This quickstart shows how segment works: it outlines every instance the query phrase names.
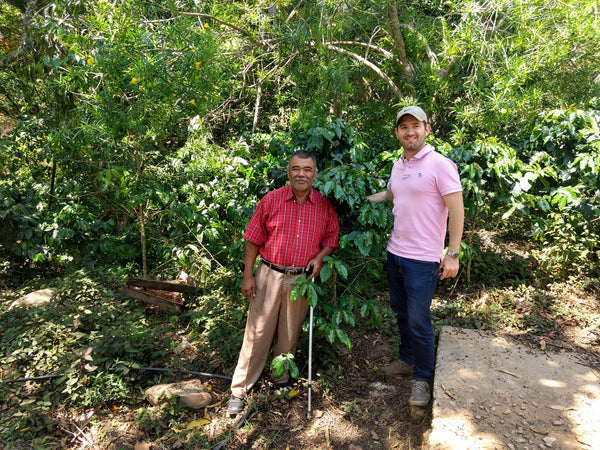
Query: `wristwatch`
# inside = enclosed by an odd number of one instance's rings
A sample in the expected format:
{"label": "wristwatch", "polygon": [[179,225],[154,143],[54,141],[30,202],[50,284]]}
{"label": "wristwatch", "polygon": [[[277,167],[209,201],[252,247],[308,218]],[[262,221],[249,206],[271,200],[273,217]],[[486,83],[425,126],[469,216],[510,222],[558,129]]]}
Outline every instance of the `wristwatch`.
{"label": "wristwatch", "polygon": [[446,254],[447,255],[451,257],[456,259],[459,258],[460,255],[458,251],[447,251]]}

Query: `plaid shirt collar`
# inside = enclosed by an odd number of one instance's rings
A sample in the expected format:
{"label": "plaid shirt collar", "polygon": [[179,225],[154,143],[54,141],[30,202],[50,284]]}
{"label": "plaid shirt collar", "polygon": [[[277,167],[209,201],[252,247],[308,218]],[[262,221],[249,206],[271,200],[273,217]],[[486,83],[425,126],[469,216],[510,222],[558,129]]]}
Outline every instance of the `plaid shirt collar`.
{"label": "plaid shirt collar", "polygon": [[[284,199],[287,201],[295,200],[295,198],[291,185],[287,185],[285,188],[284,195]],[[313,199],[315,189],[311,187],[311,189],[307,198],[311,203],[314,203],[314,197]]]}

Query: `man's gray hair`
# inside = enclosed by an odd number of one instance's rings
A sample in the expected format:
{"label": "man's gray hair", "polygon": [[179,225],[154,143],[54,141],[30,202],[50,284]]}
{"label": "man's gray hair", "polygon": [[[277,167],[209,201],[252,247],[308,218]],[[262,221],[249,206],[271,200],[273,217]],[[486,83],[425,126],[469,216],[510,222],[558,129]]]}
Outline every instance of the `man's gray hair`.
{"label": "man's gray hair", "polygon": [[[308,158],[312,159],[314,164],[315,170],[315,172],[318,172],[317,163],[317,162],[316,158],[314,154],[306,150],[301,149],[294,152],[290,157],[290,162],[293,157],[296,156],[302,159],[308,159]],[[289,169],[289,162],[288,164],[288,171]]]}

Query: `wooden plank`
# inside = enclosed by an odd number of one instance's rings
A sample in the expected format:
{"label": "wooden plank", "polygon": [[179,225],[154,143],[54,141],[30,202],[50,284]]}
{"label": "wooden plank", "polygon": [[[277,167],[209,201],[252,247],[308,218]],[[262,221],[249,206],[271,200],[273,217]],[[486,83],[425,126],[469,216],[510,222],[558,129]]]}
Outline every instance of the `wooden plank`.
{"label": "wooden plank", "polygon": [[127,286],[132,286],[148,288],[153,289],[163,290],[186,293],[193,293],[197,288],[193,286],[186,284],[180,284],[172,282],[163,281],[157,280],[147,280],[139,278],[129,278],[126,282]]}
{"label": "wooden plank", "polygon": [[170,311],[181,312],[181,308],[180,305],[174,304],[155,297],[147,294],[142,291],[137,290],[126,287],[121,287],[120,292],[121,295],[129,296],[138,299],[156,306],[163,310]]}

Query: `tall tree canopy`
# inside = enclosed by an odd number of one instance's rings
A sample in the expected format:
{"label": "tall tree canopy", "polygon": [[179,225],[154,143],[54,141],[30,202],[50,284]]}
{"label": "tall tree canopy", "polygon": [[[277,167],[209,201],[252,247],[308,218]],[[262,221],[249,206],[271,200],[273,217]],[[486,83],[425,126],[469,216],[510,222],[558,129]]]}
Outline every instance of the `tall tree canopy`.
{"label": "tall tree canopy", "polygon": [[[596,4],[587,0],[570,0],[559,3],[540,0],[446,1],[311,1],[69,0],[51,2],[31,0],[1,4],[0,114],[18,123],[13,135],[1,142],[12,149],[0,155],[3,174],[26,174],[15,178],[16,183],[29,178],[49,180],[46,207],[52,210],[55,198],[75,202],[70,208],[88,208],[92,217],[112,217],[121,228],[132,222],[138,223],[143,255],[146,247],[146,222],[156,221],[173,202],[175,176],[179,181],[191,176],[173,161],[197,157],[185,148],[200,143],[208,154],[217,147],[249,160],[266,152],[263,135],[273,142],[278,133],[300,132],[298,139],[308,145],[327,143],[338,156],[343,133],[337,119],[359,131],[367,143],[361,157],[368,161],[395,145],[389,124],[399,105],[418,103],[430,112],[436,136],[458,147],[489,138],[510,145],[521,143],[541,113],[557,108],[576,107],[591,109],[598,104],[600,21]],[[337,157],[322,152],[325,159],[357,164],[357,153]],[[356,152],[355,141],[348,137],[348,151]],[[458,156],[471,165],[468,152]],[[301,132],[313,128],[308,138]]]}
{"label": "tall tree canopy", "polygon": [[[179,95],[192,87],[200,97],[193,100],[217,137],[232,130],[267,131],[309,121],[312,117],[332,114],[368,130],[378,130],[399,104],[416,101],[432,109],[435,124],[445,133],[495,133],[498,123],[519,123],[546,108],[580,103],[597,94],[599,56],[594,43],[598,41],[599,23],[597,4],[586,0],[572,0],[558,4],[541,0],[432,2],[323,1],[170,2],[81,0],[50,3],[34,0],[4,4],[1,14],[9,20],[2,32],[6,50],[0,59],[9,83],[3,83],[2,112],[19,118],[26,111],[14,98],[20,93],[43,109],[51,91],[55,97],[70,92],[76,97],[60,99],[67,108],[79,107],[78,102],[90,103],[89,95],[121,88],[112,84],[116,75],[150,83],[159,96],[165,84],[180,84]],[[196,76],[174,68],[175,61],[193,60],[205,45],[204,39],[210,39],[214,49],[208,66],[198,66]],[[21,11],[23,29],[14,28],[15,10]],[[216,85],[209,80],[217,72]],[[115,105],[91,104],[98,108]]]}

